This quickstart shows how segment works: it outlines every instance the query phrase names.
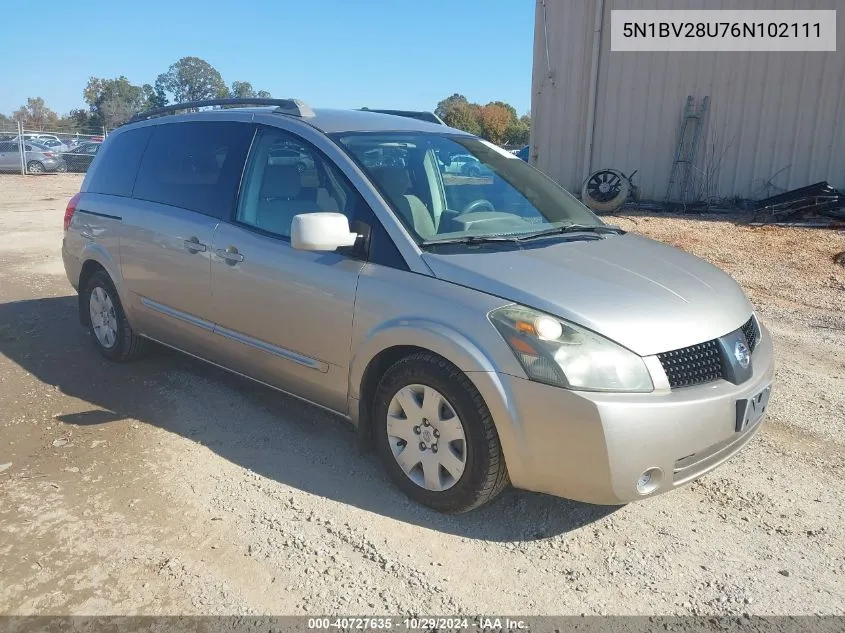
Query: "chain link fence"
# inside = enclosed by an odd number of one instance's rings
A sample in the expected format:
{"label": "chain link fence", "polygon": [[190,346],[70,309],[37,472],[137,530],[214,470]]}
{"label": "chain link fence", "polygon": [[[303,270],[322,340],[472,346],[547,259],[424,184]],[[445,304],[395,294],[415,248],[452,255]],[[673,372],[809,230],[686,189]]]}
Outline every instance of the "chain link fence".
{"label": "chain link fence", "polygon": [[46,127],[32,129],[19,123],[0,123],[0,173],[14,173],[24,175],[39,175],[47,173],[86,172],[107,134],[107,130],[103,128],[71,131]]}

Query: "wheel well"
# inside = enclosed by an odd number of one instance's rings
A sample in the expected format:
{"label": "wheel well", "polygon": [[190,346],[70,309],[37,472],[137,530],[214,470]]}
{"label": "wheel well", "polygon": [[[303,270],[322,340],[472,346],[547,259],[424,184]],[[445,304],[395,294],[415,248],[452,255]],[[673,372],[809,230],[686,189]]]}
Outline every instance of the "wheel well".
{"label": "wheel well", "polygon": [[364,451],[373,448],[373,427],[370,410],[378,383],[389,368],[398,361],[408,356],[418,353],[434,353],[427,349],[415,346],[394,346],[385,349],[378,353],[369,363],[364,372],[359,391],[359,404],[358,431],[359,445]]}
{"label": "wheel well", "polygon": [[78,283],[78,310],[79,320],[82,326],[87,327],[89,324],[89,316],[88,311],[84,305],[85,300],[84,295],[85,289],[91,276],[98,271],[106,272],[104,267],[96,261],[89,259],[83,264]]}

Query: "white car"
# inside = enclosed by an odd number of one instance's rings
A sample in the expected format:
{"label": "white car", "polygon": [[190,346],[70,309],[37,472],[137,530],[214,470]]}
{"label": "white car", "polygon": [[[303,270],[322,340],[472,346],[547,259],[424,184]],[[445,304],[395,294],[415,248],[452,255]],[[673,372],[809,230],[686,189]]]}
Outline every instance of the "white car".
{"label": "white car", "polygon": [[474,176],[489,175],[491,172],[483,163],[473,156],[469,155],[460,154],[451,156],[450,162],[445,165],[445,173],[467,176]]}

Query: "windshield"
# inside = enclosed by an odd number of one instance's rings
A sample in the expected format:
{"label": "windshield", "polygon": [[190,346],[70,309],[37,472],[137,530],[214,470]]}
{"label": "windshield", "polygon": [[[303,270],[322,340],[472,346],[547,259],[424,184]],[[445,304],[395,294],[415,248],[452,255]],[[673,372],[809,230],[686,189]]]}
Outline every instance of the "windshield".
{"label": "windshield", "polygon": [[420,244],[428,244],[465,238],[477,241],[488,237],[519,236],[575,225],[590,227],[603,225],[602,221],[563,188],[516,156],[486,141],[470,136],[450,136],[433,133],[373,133],[338,134],[333,136],[358,163],[390,203],[394,211]]}

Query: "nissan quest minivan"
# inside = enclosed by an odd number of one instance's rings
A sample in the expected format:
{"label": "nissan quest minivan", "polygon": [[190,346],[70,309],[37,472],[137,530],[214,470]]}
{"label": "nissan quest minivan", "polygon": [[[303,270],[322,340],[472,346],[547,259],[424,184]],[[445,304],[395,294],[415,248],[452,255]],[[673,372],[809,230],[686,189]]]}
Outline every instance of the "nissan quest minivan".
{"label": "nissan quest minivan", "polygon": [[[164,344],[339,414],[354,423],[362,447],[375,446],[395,484],[414,500],[445,512],[466,512],[491,500],[507,485],[597,504],[621,504],[672,490],[707,473],[739,451],[759,429],[768,404],[773,374],[773,342],[740,287],[724,271],[679,250],[606,224],[555,182],[516,156],[470,134],[435,123],[368,111],[313,110],[298,100],[230,100],[176,105],[146,113],[110,134],[64,214],[63,258],[68,278],[79,295],[79,317],[100,353],[115,362],[136,358],[148,340]],[[452,156],[472,156],[482,168],[475,176],[446,171]],[[204,105],[228,105],[223,109],[176,113]],[[294,163],[274,159],[289,153],[302,158]]]}

